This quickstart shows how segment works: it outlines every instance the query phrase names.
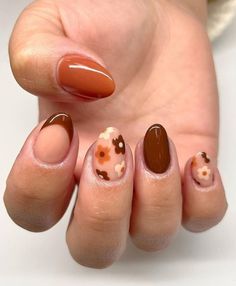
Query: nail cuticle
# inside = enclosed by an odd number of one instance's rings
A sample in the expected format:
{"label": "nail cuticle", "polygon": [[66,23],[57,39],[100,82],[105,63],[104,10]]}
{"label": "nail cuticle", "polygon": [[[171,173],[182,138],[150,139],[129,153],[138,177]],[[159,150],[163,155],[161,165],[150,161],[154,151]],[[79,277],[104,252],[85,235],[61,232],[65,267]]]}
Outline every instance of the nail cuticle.
{"label": "nail cuticle", "polygon": [[215,190],[215,181],[213,181],[213,183],[209,186],[203,186],[199,185],[194,179],[192,181],[195,187],[195,189],[199,191],[200,192],[210,192],[214,190]]}

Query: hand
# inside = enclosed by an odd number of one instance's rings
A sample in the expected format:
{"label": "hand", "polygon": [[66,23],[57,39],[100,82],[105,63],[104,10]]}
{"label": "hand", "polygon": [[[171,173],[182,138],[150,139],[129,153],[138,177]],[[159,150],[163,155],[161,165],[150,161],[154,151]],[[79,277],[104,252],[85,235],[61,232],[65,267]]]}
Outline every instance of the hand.
{"label": "hand", "polygon": [[[124,250],[129,230],[136,246],[147,251],[154,251],[166,247],[174,237],[181,224],[187,229],[195,232],[204,231],[218,223],[223,217],[227,208],[227,204],[220,176],[216,166],[218,142],[218,102],[216,81],[211,49],[204,25],[204,15],[187,4],[182,4],[178,1],[100,1],[99,5],[93,1],[74,0],[40,1],[35,2],[24,10],[17,22],[10,41],[10,59],[13,72],[18,83],[29,92],[39,96],[39,117],[41,122],[28,137],[9,175],[4,199],[9,215],[19,225],[31,231],[45,231],[58,222],[67,208],[75,186],[79,181],[79,192],[67,232],[67,244],[74,259],[83,265],[100,268],[108,266],[120,257]],[[99,80],[90,73],[74,82],[72,77],[77,71],[65,71],[70,74],[65,76],[64,71],[68,55],[76,56],[76,61],[88,62],[105,73]],[[116,158],[112,139],[118,139],[121,132],[125,141],[125,153],[120,152]],[[114,126],[107,140],[101,138],[91,146],[100,132],[109,126]],[[143,138],[148,127],[158,122],[167,129],[169,141],[165,135],[165,130],[159,126],[153,127],[155,132],[148,131],[144,144]],[[106,174],[97,168],[100,160],[110,160]],[[71,114],[73,126],[69,116],[62,113],[45,122],[44,118],[61,111]],[[118,164],[117,158],[125,162],[125,166],[118,166],[119,172],[108,173]],[[99,143],[107,148],[102,159],[98,151]],[[154,138],[153,156],[149,154],[150,137]],[[161,157],[162,165],[154,162],[158,153]],[[135,173],[133,177],[134,165],[131,152],[135,153]],[[91,101],[97,94],[106,98]],[[149,149],[143,155],[143,146]],[[115,83],[115,93],[111,96]],[[158,144],[159,138],[163,144]],[[80,144],[78,153],[78,139]]]}

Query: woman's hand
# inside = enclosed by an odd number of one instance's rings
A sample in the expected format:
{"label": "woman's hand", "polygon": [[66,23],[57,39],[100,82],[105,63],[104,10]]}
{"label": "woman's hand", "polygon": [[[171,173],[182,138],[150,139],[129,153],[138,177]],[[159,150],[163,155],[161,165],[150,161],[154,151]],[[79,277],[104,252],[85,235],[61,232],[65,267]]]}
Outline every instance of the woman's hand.
{"label": "woman's hand", "polygon": [[[120,257],[125,247],[129,231],[136,246],[149,252],[165,248],[174,236],[182,223],[186,229],[197,232],[206,230],[219,222],[223,217],[227,208],[227,204],[220,176],[216,166],[218,142],[218,101],[216,81],[211,49],[205,28],[206,3],[202,1],[200,9],[179,1],[148,1],[142,0],[112,1],[64,0],[50,1],[42,0],[35,2],[24,10],[16,23],[10,42],[10,58],[13,72],[17,81],[23,88],[39,97],[39,117],[41,122],[28,137],[9,175],[4,200],[9,214],[16,223],[30,231],[45,231],[58,222],[66,210],[76,183],[79,183],[79,192],[67,231],[67,242],[72,256],[83,265],[100,268],[108,266]],[[109,126],[117,127],[107,129],[91,147],[99,134]],[[156,124],[147,130],[154,123],[162,124],[168,132],[169,140],[162,126]],[[135,164],[131,152],[135,153]],[[46,121],[47,117],[59,112]],[[116,85],[115,93],[111,95]]]}

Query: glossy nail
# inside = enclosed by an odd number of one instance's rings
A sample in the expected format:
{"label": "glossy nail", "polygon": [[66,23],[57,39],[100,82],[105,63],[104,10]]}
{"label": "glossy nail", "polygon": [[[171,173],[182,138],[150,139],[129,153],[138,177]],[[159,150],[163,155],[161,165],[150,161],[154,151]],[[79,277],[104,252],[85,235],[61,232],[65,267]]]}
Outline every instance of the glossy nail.
{"label": "glossy nail", "polygon": [[75,55],[67,55],[60,60],[58,67],[58,80],[59,84],[63,89],[72,94],[80,97],[86,100],[93,100],[110,96],[114,92],[115,88],[115,84],[113,79],[111,75],[104,67],[90,59]]}
{"label": "glossy nail", "polygon": [[46,163],[58,163],[62,161],[66,156],[70,148],[70,146],[73,136],[73,124],[71,119],[69,115],[65,113],[56,113],[49,117],[43,125],[36,140],[34,147],[34,152],[36,157],[42,161]]}
{"label": "glossy nail", "polygon": [[209,156],[205,153],[207,152],[198,152],[193,158],[191,164],[191,172],[193,179],[199,186],[204,187],[208,187],[212,185],[213,184],[214,176],[214,167]]}
{"label": "glossy nail", "polygon": [[124,174],[126,166],[125,157],[125,143],[123,138],[118,129],[113,127],[108,127],[105,131],[100,134],[98,139],[95,145],[93,163],[94,167],[94,171],[100,178],[108,181],[118,179]]}
{"label": "glossy nail", "polygon": [[170,163],[170,159],[169,144],[168,137],[166,131],[162,125],[158,124],[153,124],[147,131],[144,138],[143,145],[143,149],[144,159],[147,166],[150,170],[156,173],[162,173],[166,172],[168,168]]}

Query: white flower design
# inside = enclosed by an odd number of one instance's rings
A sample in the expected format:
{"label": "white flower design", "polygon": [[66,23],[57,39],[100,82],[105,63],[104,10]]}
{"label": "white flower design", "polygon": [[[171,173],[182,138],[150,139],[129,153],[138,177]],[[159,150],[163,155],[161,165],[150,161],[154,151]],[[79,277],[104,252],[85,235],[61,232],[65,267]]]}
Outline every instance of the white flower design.
{"label": "white flower design", "polygon": [[125,168],[125,161],[123,160],[120,164],[116,164],[115,166],[115,170],[119,178],[123,173]]}
{"label": "white flower design", "polygon": [[99,138],[104,138],[102,139],[108,140],[110,138],[110,134],[116,130],[112,127],[108,127],[104,132],[100,133]]}
{"label": "white flower design", "polygon": [[211,170],[206,166],[201,167],[203,168],[199,168],[197,169],[198,175],[198,177],[199,179],[208,180],[210,176],[211,172]]}
{"label": "white flower design", "polygon": [[121,148],[123,148],[124,145],[123,142],[119,142],[118,146]]}

